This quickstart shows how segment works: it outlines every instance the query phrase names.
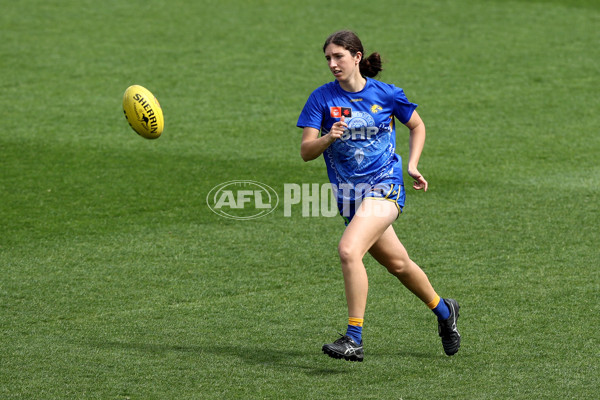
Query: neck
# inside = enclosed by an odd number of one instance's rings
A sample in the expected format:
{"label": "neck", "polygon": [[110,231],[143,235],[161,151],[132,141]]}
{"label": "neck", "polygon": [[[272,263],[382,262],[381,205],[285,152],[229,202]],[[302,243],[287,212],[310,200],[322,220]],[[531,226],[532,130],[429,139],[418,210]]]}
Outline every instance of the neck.
{"label": "neck", "polygon": [[366,79],[360,74],[356,74],[347,80],[343,81],[339,81],[340,85],[342,89],[348,92],[359,92],[365,87],[366,83]]}

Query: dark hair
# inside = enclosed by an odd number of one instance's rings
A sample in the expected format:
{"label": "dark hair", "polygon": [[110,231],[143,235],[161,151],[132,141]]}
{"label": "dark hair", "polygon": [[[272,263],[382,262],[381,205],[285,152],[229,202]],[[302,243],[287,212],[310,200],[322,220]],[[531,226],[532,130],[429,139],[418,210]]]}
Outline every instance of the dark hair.
{"label": "dark hair", "polygon": [[332,43],[344,48],[350,52],[352,56],[356,56],[357,52],[361,52],[362,56],[359,66],[361,74],[364,76],[374,78],[382,69],[382,64],[380,54],[375,52],[366,57],[362,43],[358,36],[354,32],[347,30],[343,30],[331,34],[327,39],[323,47],[323,53],[328,45]]}

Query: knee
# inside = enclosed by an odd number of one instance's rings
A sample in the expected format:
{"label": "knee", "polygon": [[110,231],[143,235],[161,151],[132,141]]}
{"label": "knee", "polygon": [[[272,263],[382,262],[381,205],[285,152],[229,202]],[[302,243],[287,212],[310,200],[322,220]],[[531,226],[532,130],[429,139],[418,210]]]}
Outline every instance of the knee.
{"label": "knee", "polygon": [[356,248],[347,242],[341,241],[338,246],[338,252],[342,265],[346,265],[362,259],[362,255],[358,252]]}
{"label": "knee", "polygon": [[399,259],[394,260],[386,266],[388,272],[397,277],[401,277],[405,276],[410,273],[411,267],[411,260],[407,258],[407,259]]}

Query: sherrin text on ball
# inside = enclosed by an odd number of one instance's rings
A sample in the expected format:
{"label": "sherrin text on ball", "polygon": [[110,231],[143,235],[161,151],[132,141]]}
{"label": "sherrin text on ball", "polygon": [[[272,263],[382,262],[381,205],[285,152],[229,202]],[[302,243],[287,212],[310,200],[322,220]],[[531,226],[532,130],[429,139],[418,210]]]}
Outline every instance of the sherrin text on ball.
{"label": "sherrin text on ball", "polygon": [[132,85],[126,89],[123,99],[123,108],[126,119],[133,130],[141,136],[148,139],[156,139],[162,134],[164,127],[164,118],[161,106],[155,96],[149,90],[142,86],[138,85]]}

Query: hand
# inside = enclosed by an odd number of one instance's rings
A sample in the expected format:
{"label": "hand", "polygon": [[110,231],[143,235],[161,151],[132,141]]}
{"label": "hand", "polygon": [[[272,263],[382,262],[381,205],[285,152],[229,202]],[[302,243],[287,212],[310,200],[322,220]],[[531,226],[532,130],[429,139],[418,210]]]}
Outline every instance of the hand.
{"label": "hand", "polygon": [[345,120],[344,116],[342,115],[340,119],[340,121],[336,122],[333,124],[329,134],[333,140],[332,141],[332,142],[341,137],[346,129],[348,128],[348,125],[344,122]]}
{"label": "hand", "polygon": [[413,188],[416,190],[420,190],[422,189],[426,192],[428,188],[428,183],[425,179],[420,173],[417,169],[410,169],[409,168],[408,173],[414,180],[413,184]]}

